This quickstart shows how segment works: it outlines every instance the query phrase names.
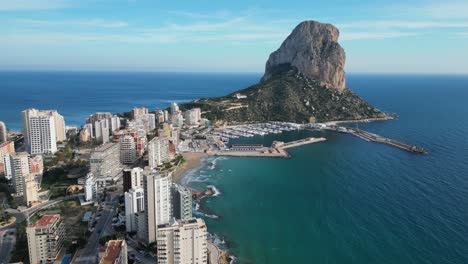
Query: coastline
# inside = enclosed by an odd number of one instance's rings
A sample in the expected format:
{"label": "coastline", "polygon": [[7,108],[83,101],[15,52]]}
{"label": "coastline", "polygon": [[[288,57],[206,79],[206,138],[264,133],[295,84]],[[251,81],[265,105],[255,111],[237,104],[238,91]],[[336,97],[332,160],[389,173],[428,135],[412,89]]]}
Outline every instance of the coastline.
{"label": "coastline", "polygon": [[184,157],[185,162],[174,171],[172,175],[174,183],[181,184],[182,180],[186,173],[191,170],[202,166],[203,165],[201,160],[209,155],[203,152],[184,152],[186,153],[182,153],[183,159]]}

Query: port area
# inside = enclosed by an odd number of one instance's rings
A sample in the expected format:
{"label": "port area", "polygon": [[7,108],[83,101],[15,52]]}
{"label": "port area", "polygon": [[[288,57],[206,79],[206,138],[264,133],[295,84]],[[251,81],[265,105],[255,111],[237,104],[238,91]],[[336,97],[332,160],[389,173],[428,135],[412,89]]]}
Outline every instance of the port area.
{"label": "port area", "polygon": [[310,137],[303,139],[289,142],[275,141],[272,143],[271,147],[265,147],[259,144],[251,144],[233,145],[228,149],[209,152],[206,154],[214,156],[221,156],[244,157],[259,157],[282,158],[289,158],[290,154],[285,150],[287,149],[315,143],[321,142],[327,139],[322,137],[318,138]]}
{"label": "port area", "polygon": [[335,131],[343,133],[348,133],[369,142],[374,142],[382,144],[386,144],[391,146],[405,150],[412,153],[421,154],[427,154],[427,151],[423,148],[417,146],[411,145],[392,139],[388,138],[372,133],[356,128],[338,127],[327,129],[330,130]]}

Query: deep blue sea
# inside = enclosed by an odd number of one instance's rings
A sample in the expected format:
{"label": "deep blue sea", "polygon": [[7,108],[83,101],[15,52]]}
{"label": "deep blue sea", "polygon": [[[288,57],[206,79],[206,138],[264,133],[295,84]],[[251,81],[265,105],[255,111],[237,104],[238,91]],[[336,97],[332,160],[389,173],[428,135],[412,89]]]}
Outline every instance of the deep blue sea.
{"label": "deep blue sea", "polygon": [[[204,216],[210,231],[226,241],[226,245],[237,258],[237,263],[412,263],[457,264],[468,263],[468,76],[393,75],[371,75],[349,74],[346,82],[351,89],[377,107],[385,111],[398,113],[399,118],[392,121],[359,124],[360,128],[426,148],[430,154],[416,155],[384,145],[367,142],[349,135],[306,131],[284,133],[280,135],[251,138],[241,141],[269,143],[273,140],[290,140],[313,135],[320,135],[327,138],[326,142],[289,149],[292,159],[242,158],[219,158],[206,160],[207,165],[212,162],[216,166],[206,166],[189,172],[184,180],[193,187],[201,189],[214,184],[221,194],[206,200],[202,206],[211,216]],[[261,74],[78,73],[9,73],[0,73],[1,102],[0,119],[15,129],[20,128],[20,110],[28,107],[57,108],[69,123],[81,124],[86,116],[95,111],[119,112],[128,110],[134,106],[166,107],[170,101],[182,101],[196,98],[223,94],[256,82]]]}

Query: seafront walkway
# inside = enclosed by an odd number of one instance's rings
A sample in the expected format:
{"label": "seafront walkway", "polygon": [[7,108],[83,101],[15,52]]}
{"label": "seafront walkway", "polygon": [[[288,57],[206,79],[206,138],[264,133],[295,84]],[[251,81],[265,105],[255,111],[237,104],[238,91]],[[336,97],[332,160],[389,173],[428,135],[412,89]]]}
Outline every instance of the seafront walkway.
{"label": "seafront walkway", "polygon": [[215,245],[210,242],[207,242],[207,246],[209,254],[209,264],[219,264],[220,262],[220,255],[221,257],[220,249]]}

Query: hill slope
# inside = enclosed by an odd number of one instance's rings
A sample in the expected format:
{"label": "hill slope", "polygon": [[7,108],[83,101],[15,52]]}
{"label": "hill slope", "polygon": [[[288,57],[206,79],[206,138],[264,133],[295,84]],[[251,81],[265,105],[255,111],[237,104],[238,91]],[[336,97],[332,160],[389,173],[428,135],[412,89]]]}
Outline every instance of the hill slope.
{"label": "hill slope", "polygon": [[[257,84],[223,97],[201,99],[180,105],[182,109],[201,108],[204,116],[216,123],[226,123],[230,124],[272,121],[308,122],[312,116],[318,122],[337,120],[349,120],[385,117],[385,114],[375,108],[348,89],[341,91],[334,89],[329,89],[318,81],[305,76],[289,64],[283,64],[278,66],[273,70],[270,78]],[[238,100],[234,95],[238,93],[248,96]]]}

